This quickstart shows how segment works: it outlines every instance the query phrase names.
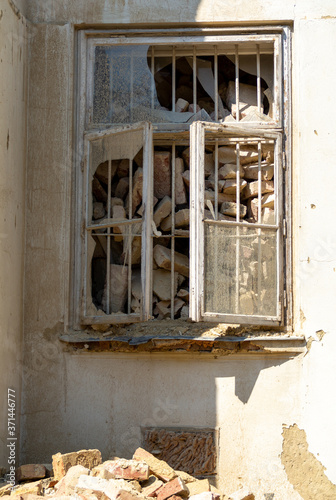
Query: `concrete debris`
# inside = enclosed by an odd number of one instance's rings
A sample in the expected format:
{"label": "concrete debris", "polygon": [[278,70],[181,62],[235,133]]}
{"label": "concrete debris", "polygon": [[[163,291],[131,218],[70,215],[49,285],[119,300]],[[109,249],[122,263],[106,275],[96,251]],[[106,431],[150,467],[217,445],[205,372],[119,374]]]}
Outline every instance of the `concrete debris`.
{"label": "concrete debris", "polygon": [[[40,500],[45,497],[61,500],[72,500],[76,498],[82,500],[144,500],[153,498],[159,500],[179,500],[183,499],[198,500],[254,500],[254,494],[244,487],[228,496],[212,485],[208,479],[199,479],[181,470],[175,470],[164,461],[158,459],[152,454],[142,448],[138,448],[131,459],[116,458],[102,462],[100,450],[85,450],[64,454],[58,453],[52,457],[55,477],[48,478],[19,485],[9,488],[9,484],[1,489],[2,495],[9,495],[16,500]],[[32,480],[27,477],[42,473],[44,466],[39,464],[27,464],[17,468],[17,473],[27,481]]]}

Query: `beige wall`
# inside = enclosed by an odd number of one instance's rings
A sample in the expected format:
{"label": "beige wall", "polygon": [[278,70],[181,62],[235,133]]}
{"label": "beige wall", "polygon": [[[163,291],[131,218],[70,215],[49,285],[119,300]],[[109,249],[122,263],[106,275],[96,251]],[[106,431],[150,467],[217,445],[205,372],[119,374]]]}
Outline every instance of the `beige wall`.
{"label": "beige wall", "polygon": [[[333,1],[325,2],[264,1],[252,2],[196,1],[180,2],[146,1],[36,1],[29,2],[29,18],[35,23],[30,30],[29,97],[29,135],[27,197],[27,228],[25,290],[25,346],[22,460],[49,462],[52,453],[88,447],[100,447],[104,457],[115,455],[129,456],[138,444],[141,425],[184,426],[215,426],[220,428],[220,481],[228,492],[243,483],[258,491],[258,499],[264,499],[263,493],[275,493],[275,498],[284,500],[301,498],[293,489],[292,483],[305,499],[315,498],[297,484],[298,479],[288,478],[290,461],[282,460],[283,427],[295,424],[306,432],[306,438],[316,466],[321,462],[329,479],[336,483],[336,469],[333,414],[335,410],[335,379],[334,360],[336,353],[334,310],[336,291],[335,232],[330,228],[336,212],[333,200],[335,144],[333,137],[335,109],[334,88],[336,70],[329,58],[336,48],[336,5]],[[306,356],[292,359],[266,356],[227,357],[216,359],[206,356],[99,354],[93,355],[70,352],[57,339],[67,323],[71,241],[71,188],[74,174],[71,165],[73,105],[74,23],[110,24],[115,23],[240,23],[275,22],[290,19],[294,22],[293,55],[293,176],[295,308],[295,331],[315,340]],[[304,478],[309,473],[293,454],[291,460]],[[326,334],[315,334],[322,329]]]}
{"label": "beige wall", "polygon": [[26,114],[27,92],[27,30],[26,21],[4,0],[0,0],[0,7],[0,171],[0,209],[1,213],[0,224],[0,339],[1,343],[0,356],[1,375],[0,380],[0,434],[1,438],[0,459],[0,467],[7,467],[7,388],[16,390],[17,407],[16,437],[19,438],[20,391],[22,366],[21,361],[23,322],[23,277],[24,243],[25,187],[26,165]]}

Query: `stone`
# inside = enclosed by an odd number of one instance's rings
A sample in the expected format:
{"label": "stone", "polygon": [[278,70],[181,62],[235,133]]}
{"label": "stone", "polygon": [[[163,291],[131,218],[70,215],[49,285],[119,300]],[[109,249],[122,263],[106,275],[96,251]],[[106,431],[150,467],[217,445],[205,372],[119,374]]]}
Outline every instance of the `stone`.
{"label": "stone", "polygon": [[[126,212],[123,206],[117,205],[116,205],[112,207],[112,219],[119,220],[124,220],[126,217]],[[122,234],[124,229],[123,226],[113,226],[113,234]],[[115,237],[115,241],[121,241],[123,240],[123,236],[117,236],[119,237]]]}
{"label": "stone", "polygon": [[[137,214],[141,216],[141,217],[143,216],[143,212],[144,208],[143,203],[137,212]],[[153,207],[155,206],[158,201],[158,199],[154,197],[153,198],[152,203],[153,201]]]}
{"label": "stone", "polygon": [[175,298],[174,301],[174,315],[176,315],[182,308],[185,304],[184,300],[183,300],[179,298]]}
{"label": "stone", "polygon": [[46,467],[44,465],[40,464],[26,464],[17,468],[16,473],[16,480],[19,482],[30,480],[36,480],[41,479],[46,477],[47,471]]}
{"label": "stone", "polygon": [[190,496],[193,496],[199,494],[199,493],[208,492],[210,491],[210,484],[208,479],[204,479],[202,480],[197,480],[191,483],[187,486],[189,493]]}
{"label": "stone", "polygon": [[[237,203],[235,202],[229,202],[227,201],[222,203],[220,208],[220,212],[224,215],[235,217],[236,217],[237,213]],[[247,207],[244,205],[240,204],[239,207],[239,214],[241,219],[245,217],[247,211]]]}
{"label": "stone", "polygon": [[182,98],[178,98],[175,105],[175,111],[178,112],[183,112],[187,111],[187,110],[189,106],[189,102],[186,100]]}
{"label": "stone", "polygon": [[269,225],[275,224],[275,213],[273,209],[269,208],[263,208],[262,211],[261,216],[261,220],[263,224],[271,224]]}
{"label": "stone", "polygon": [[[211,189],[214,191],[216,191],[216,183],[215,179],[211,178],[205,180],[205,188],[206,190]],[[223,190],[225,183],[225,181],[219,179],[217,182],[217,191],[220,192]]]}
{"label": "stone", "polygon": [[159,488],[165,483],[152,474],[148,479],[149,480],[142,484],[142,489],[141,493],[146,497],[150,498],[156,496],[156,492],[160,489]]}
{"label": "stone", "polygon": [[116,188],[115,193],[115,197],[119,198],[124,199],[129,190],[129,177],[121,177],[119,181]]}
{"label": "stone", "polygon": [[104,218],[106,214],[104,207],[104,204],[101,202],[94,202],[93,205],[93,219],[95,219],[95,220]]}
{"label": "stone", "polygon": [[[226,194],[235,194],[236,192],[236,188],[237,184],[236,179],[226,179],[225,182],[223,189],[223,193]],[[247,182],[243,179],[240,179],[239,187],[240,191],[241,193],[246,186],[247,186]]]}
{"label": "stone", "polygon": [[127,481],[121,480],[114,480],[112,479],[108,480],[98,477],[83,475],[79,477],[76,487],[76,491],[84,489],[92,490],[94,492],[102,492],[107,497],[111,500],[138,500],[142,498],[135,489],[130,486]]}
{"label": "stone", "polygon": [[248,164],[254,163],[258,161],[259,154],[257,148],[253,146],[249,147],[250,146],[242,146],[240,150],[240,164],[244,166]]}
{"label": "stone", "polygon": [[180,317],[184,319],[190,318],[189,317],[189,307],[188,305],[184,305],[181,310],[181,312]]}
{"label": "stone", "polygon": [[176,470],[175,469],[176,474],[186,483],[184,484],[188,484],[188,483],[197,481],[197,479],[191,475],[184,471]]}
{"label": "stone", "polygon": [[195,113],[199,112],[201,109],[199,105],[198,104],[194,105],[196,104],[190,104],[188,108],[188,112]]}
{"label": "stone", "polygon": [[41,495],[42,491],[42,481],[40,480],[38,481],[30,482],[20,485],[14,487],[11,491],[11,496],[17,496],[18,498],[23,495],[31,494],[36,495]]}
{"label": "stone", "polygon": [[217,494],[218,493],[208,491],[207,493],[206,491],[201,493],[193,495],[189,497],[189,500],[220,500],[221,495]]}
{"label": "stone", "polygon": [[[244,173],[244,178],[248,180],[258,180],[258,179],[259,166],[257,162],[256,164],[247,165],[243,167]],[[274,165],[266,162],[261,162],[261,180],[272,180],[274,175]]]}
{"label": "stone", "polygon": [[[98,166],[95,172],[95,177],[101,182],[107,185],[108,185],[108,161],[105,161]],[[118,167],[119,162],[118,160],[116,161],[112,161],[111,164],[111,181],[114,176],[116,172]]]}
{"label": "stone", "polygon": [[71,495],[74,491],[78,481],[79,477],[83,475],[90,475],[90,470],[82,465],[75,465],[70,468],[67,472],[54,487],[58,495]]}
{"label": "stone", "polygon": [[247,217],[253,219],[256,223],[258,220],[258,215],[259,211],[258,198],[249,198],[247,201]]}
{"label": "stone", "polygon": [[105,190],[98,179],[95,176],[92,181],[92,192],[94,196],[98,202],[104,202],[104,204],[107,200],[107,194]]}
{"label": "stone", "polygon": [[[171,250],[161,245],[155,245],[153,252],[153,256],[156,263],[158,267],[169,270],[171,269]],[[174,270],[187,278],[189,275],[189,258],[185,255],[178,252],[174,252]]]}
{"label": "stone", "polygon": [[215,164],[214,160],[213,155],[212,153],[205,153],[204,156],[204,173],[205,177],[207,177],[215,172]]}
{"label": "stone", "polygon": [[[218,178],[221,179],[236,179],[237,172],[237,168],[236,164],[232,163],[227,163],[220,167],[218,171]],[[244,170],[242,166],[240,164],[240,177],[244,177]]]}
{"label": "stone", "polygon": [[129,173],[129,161],[128,159],[125,159],[121,160],[117,168],[117,170],[116,172],[119,178],[128,177]]}
{"label": "stone", "polygon": [[131,311],[134,313],[139,314],[141,311],[141,304],[140,300],[135,298],[136,297],[132,297],[131,302]]}
{"label": "stone", "polygon": [[[242,193],[242,199],[247,199],[249,198],[258,196],[258,189],[259,185],[258,181],[254,181],[247,183]],[[269,193],[273,193],[274,191],[274,185],[273,181],[262,181],[261,184],[261,194]]]}
{"label": "stone", "polygon": [[70,467],[77,465],[81,465],[91,470],[102,462],[101,454],[99,450],[95,449],[85,450],[85,449],[77,452],[73,452],[64,454],[58,453],[52,456],[52,462],[55,480],[59,480],[66,474]]}
{"label": "stone", "polygon": [[170,197],[169,196],[165,196],[158,204],[155,209],[153,217],[154,222],[157,228],[158,227],[159,227],[161,222],[164,218],[168,217],[171,212],[172,208],[172,201]]}
{"label": "stone", "polygon": [[138,448],[133,455],[133,459],[146,462],[153,474],[164,481],[169,481],[177,476],[176,472],[165,462],[158,459],[153,455],[142,448]]}
{"label": "stone", "polygon": [[184,183],[185,183],[188,188],[190,185],[190,172],[191,171],[187,170],[185,171],[184,171],[182,175]]}
{"label": "stone", "polygon": [[[163,301],[170,300],[171,296],[171,273],[163,269],[157,269],[153,271],[153,291],[159,298],[159,299]],[[174,274],[174,296],[177,291],[178,281],[177,283],[178,278],[178,274],[176,271]],[[170,252],[170,250],[167,251]]]}
{"label": "stone", "polygon": [[113,207],[118,205],[120,206],[124,206],[124,203],[122,199],[121,198],[113,197],[111,199],[111,208],[113,208]]}
{"label": "stone", "polygon": [[170,317],[171,312],[170,307],[171,301],[169,300],[165,300],[157,303],[155,308],[154,310],[154,314],[157,315],[158,315],[158,319],[162,319]]}
{"label": "stone", "polygon": [[[235,218],[230,216],[224,215],[219,212],[218,215],[217,220],[224,221],[234,221],[235,219]],[[207,219],[214,220],[213,214],[212,214],[210,210],[206,210],[205,208],[204,213],[204,219]]]}
{"label": "stone", "polygon": [[185,163],[187,168],[189,169],[190,163],[190,148],[186,148],[182,153],[182,157]]}
{"label": "stone", "polygon": [[[258,111],[257,92],[256,86],[246,84],[242,83],[239,83],[239,107],[240,117],[243,117],[254,111]],[[234,117],[236,117],[237,108],[235,82],[233,81],[229,81],[226,96],[226,105],[231,112]],[[263,113],[262,98],[261,100],[261,110]]]}
{"label": "stone", "polygon": [[[226,146],[220,146],[222,147],[218,147],[218,160],[219,164],[229,164],[236,163],[236,151],[234,147]],[[213,154],[213,158],[215,161],[215,151]]]}
{"label": "stone", "polygon": [[245,488],[244,490],[243,488],[229,495],[229,500],[255,500],[255,497],[253,493],[249,490]]}
{"label": "stone", "polygon": [[[7,484],[1,487],[0,488],[0,497],[9,495],[11,494],[11,490],[12,486],[10,483],[7,483]],[[4,469],[2,473],[2,471],[0,471],[3,476],[6,472],[6,469]]]}
{"label": "stone", "polygon": [[[235,192],[231,194],[223,193],[219,192],[218,194],[217,192],[217,197],[218,205],[222,204],[223,202],[228,201],[232,202],[236,200]],[[205,190],[204,194],[205,196],[205,202],[210,201],[213,205],[215,201],[215,191]]]}
{"label": "stone", "polygon": [[182,158],[176,158],[175,161],[175,204],[180,205],[178,204],[183,204],[187,203],[186,189],[185,186],[182,175],[184,171],[184,163]]}
{"label": "stone", "polygon": [[107,461],[98,467],[105,470],[107,474],[104,479],[117,479],[138,480],[143,481],[148,479],[149,475],[149,468],[147,464],[143,462],[141,462],[134,460],[119,459],[115,460]]}
{"label": "stone", "polygon": [[[126,303],[127,298],[128,286],[128,266],[119,265],[115,264],[110,264],[110,307],[110,314],[113,313],[124,312],[124,308]],[[102,301],[105,309],[107,304],[107,282],[105,285],[103,297]]]}
{"label": "stone", "polygon": [[210,116],[204,108],[202,108],[193,115],[187,121],[187,123],[192,123],[196,121],[202,121],[211,122],[213,121]]}
{"label": "stone", "polygon": [[189,291],[185,289],[182,288],[178,291],[177,296],[178,297],[184,300],[185,301],[189,301]]}
{"label": "stone", "polygon": [[274,209],[275,198],[275,194],[273,193],[268,193],[270,194],[266,194],[261,198],[262,208],[269,208]]}
{"label": "stone", "polygon": [[132,278],[131,282],[132,296],[141,301],[142,297],[141,275],[141,269],[135,269],[133,270],[132,271]]}
{"label": "stone", "polygon": [[157,500],[165,500],[173,495],[177,495],[187,497],[188,495],[188,489],[185,484],[183,480],[179,477],[175,477],[175,478],[171,480],[162,486],[157,492]]}
{"label": "stone", "polygon": [[[180,227],[188,226],[189,224],[189,217],[190,213],[189,209],[182,209],[175,213],[175,227],[179,228]],[[172,215],[171,215],[161,221],[161,229],[164,231],[170,231],[172,227]]]}
{"label": "stone", "polygon": [[154,152],[154,196],[160,199],[164,198],[166,196],[171,196],[171,153],[164,151]]}
{"label": "stone", "polygon": [[143,174],[143,170],[140,166],[136,171],[133,177],[132,201],[132,213],[131,215],[133,216],[139,204],[141,203],[142,199]]}

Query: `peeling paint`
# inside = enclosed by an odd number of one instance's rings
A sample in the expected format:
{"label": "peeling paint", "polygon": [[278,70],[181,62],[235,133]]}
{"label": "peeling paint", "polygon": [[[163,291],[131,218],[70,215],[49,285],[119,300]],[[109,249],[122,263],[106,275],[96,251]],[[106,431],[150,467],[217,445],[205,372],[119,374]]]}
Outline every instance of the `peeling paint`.
{"label": "peeling paint", "polygon": [[334,500],[336,497],[336,486],[329,480],[325,474],[325,468],[309,450],[305,431],[297,426],[297,424],[287,427],[283,425],[283,447],[281,456],[281,460],[286,472],[289,481],[304,500]]}
{"label": "peeling paint", "polygon": [[308,354],[314,341],[316,342],[317,341],[321,342],[326,332],[323,331],[323,330],[319,330],[315,332],[315,336],[311,336],[308,338],[306,347],[307,351],[306,350],[305,356]]}

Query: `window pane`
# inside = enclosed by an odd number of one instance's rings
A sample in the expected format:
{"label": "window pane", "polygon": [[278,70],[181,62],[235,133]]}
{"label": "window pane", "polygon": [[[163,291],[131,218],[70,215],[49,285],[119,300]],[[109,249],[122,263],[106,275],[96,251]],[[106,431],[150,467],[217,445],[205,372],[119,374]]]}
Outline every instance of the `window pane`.
{"label": "window pane", "polygon": [[276,231],[254,228],[250,225],[228,227],[218,224],[205,223],[204,272],[204,311],[221,314],[258,315],[277,316],[277,277],[276,246]]}

